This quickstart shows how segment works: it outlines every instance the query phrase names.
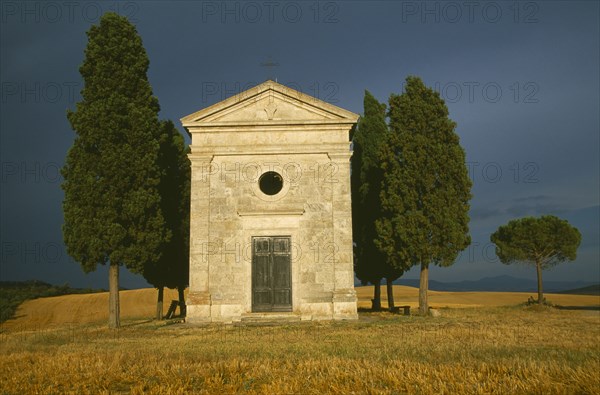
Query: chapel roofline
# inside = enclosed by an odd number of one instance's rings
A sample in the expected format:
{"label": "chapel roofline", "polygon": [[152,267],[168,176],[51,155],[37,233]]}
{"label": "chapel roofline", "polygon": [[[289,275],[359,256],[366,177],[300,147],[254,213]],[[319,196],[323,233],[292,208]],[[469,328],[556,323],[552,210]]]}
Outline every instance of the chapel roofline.
{"label": "chapel roofline", "polygon": [[223,112],[234,110],[233,107],[242,107],[246,104],[255,101],[264,96],[265,92],[270,92],[275,93],[291,102],[297,103],[309,107],[328,115],[322,121],[295,119],[272,120],[259,122],[251,120],[247,122],[236,122],[240,126],[246,126],[259,124],[266,126],[271,126],[300,123],[298,124],[353,124],[357,122],[359,115],[279,83],[271,80],[267,80],[259,85],[234,95],[224,100],[186,116],[180,119],[186,131],[190,134],[189,127],[204,128],[209,128],[222,126],[226,126],[228,123],[212,121],[213,115]]}

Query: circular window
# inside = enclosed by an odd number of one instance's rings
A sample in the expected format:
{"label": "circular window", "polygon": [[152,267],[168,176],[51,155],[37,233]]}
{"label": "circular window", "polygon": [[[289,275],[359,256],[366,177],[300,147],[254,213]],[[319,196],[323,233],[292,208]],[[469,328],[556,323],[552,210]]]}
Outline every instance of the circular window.
{"label": "circular window", "polygon": [[283,186],[283,179],[281,175],[274,171],[270,171],[263,174],[258,180],[260,189],[264,194],[272,196],[280,192]]}

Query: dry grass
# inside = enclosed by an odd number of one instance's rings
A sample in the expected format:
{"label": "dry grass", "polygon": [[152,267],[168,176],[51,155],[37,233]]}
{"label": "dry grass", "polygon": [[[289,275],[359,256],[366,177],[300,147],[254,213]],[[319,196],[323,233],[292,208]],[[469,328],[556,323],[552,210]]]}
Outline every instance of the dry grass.
{"label": "dry grass", "polygon": [[[429,291],[428,295],[430,306],[435,308],[454,307],[462,308],[467,307],[502,306],[516,305],[525,302],[531,296],[537,299],[537,292],[452,292]],[[586,295],[576,295],[544,293],[546,299],[557,305],[568,306],[577,306],[596,307],[600,308],[600,296]],[[394,285],[394,296],[396,305],[409,305],[412,307],[418,307],[418,288]],[[373,286],[356,287],[359,300],[359,307],[370,308],[371,304],[370,300],[373,296]],[[387,296],[385,286],[382,286],[382,306],[387,307]]]}
{"label": "dry grass", "polygon": [[[17,310],[15,319],[8,320],[1,326],[5,330],[35,330],[39,328],[59,328],[65,325],[106,322],[108,318],[108,293],[98,293],[83,295],[69,295],[31,300],[24,303]],[[516,305],[524,302],[531,296],[538,297],[533,293],[497,292],[443,292],[429,291],[430,306],[439,308],[448,307],[456,308],[471,307]],[[121,317],[125,319],[147,319],[154,316],[157,293],[156,289],[141,289],[120,292],[121,304]],[[600,308],[600,296],[546,294],[547,299],[553,303],[565,306],[595,306]],[[397,305],[409,305],[415,308],[418,306],[418,289],[405,286],[394,286],[395,301]],[[359,308],[370,308],[373,291],[373,286],[356,287],[359,300]],[[164,297],[164,314],[169,306],[171,300],[177,299],[177,291],[166,289]],[[387,307],[387,294],[382,286],[382,306]]]}
{"label": "dry grass", "polygon": [[313,324],[284,327],[195,328],[131,322],[129,326],[115,333],[96,326],[76,326],[59,331],[23,332],[4,335],[0,370],[4,379],[0,389],[10,393],[47,393],[58,392],[87,393],[105,392],[162,393],[296,393],[300,394],[349,393],[595,393],[600,386],[597,368],[599,360],[597,315],[566,311],[524,311],[518,308],[444,310],[444,316],[438,319],[367,314],[369,321],[355,323]]}
{"label": "dry grass", "polygon": [[[7,321],[2,326],[4,330],[27,330],[32,329],[61,327],[65,325],[96,323],[108,320],[108,291],[103,293],[68,295],[30,300],[23,303],[16,311],[15,318]],[[126,319],[143,318],[150,318],[155,316],[157,289],[145,289],[120,291],[120,299],[121,317]],[[171,300],[178,299],[177,290],[165,289],[164,298],[164,312],[166,312]]]}
{"label": "dry grass", "polygon": [[110,332],[103,324],[73,324],[54,329],[5,330],[0,336],[2,351],[0,358],[0,393],[57,393],[214,394],[233,393],[256,394],[397,394],[402,393],[535,394],[600,394],[600,316],[597,310],[566,310],[487,306],[477,308],[443,309],[440,318],[392,315],[385,313],[363,313],[359,322],[310,323],[278,327],[192,327],[180,324],[172,325],[145,320],[126,319],[124,329]]}

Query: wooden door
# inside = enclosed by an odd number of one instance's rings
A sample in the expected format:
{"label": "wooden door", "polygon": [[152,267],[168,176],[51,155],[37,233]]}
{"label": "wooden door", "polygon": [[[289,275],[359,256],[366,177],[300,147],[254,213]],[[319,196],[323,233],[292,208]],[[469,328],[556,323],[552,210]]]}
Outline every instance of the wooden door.
{"label": "wooden door", "polygon": [[291,291],[291,238],[288,236],[279,236],[275,237],[253,237],[252,242],[253,249],[252,260],[252,312],[258,312],[281,311],[292,311]]}

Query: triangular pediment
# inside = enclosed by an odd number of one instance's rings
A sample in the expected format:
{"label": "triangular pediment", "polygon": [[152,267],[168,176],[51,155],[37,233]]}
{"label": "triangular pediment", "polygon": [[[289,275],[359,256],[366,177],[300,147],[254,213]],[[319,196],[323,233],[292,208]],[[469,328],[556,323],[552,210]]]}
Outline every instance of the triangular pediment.
{"label": "triangular pediment", "polygon": [[337,123],[344,124],[355,123],[359,116],[351,112],[270,80],[255,87],[240,93],[218,103],[189,115],[181,119],[183,127],[228,125],[266,124],[313,123]]}

